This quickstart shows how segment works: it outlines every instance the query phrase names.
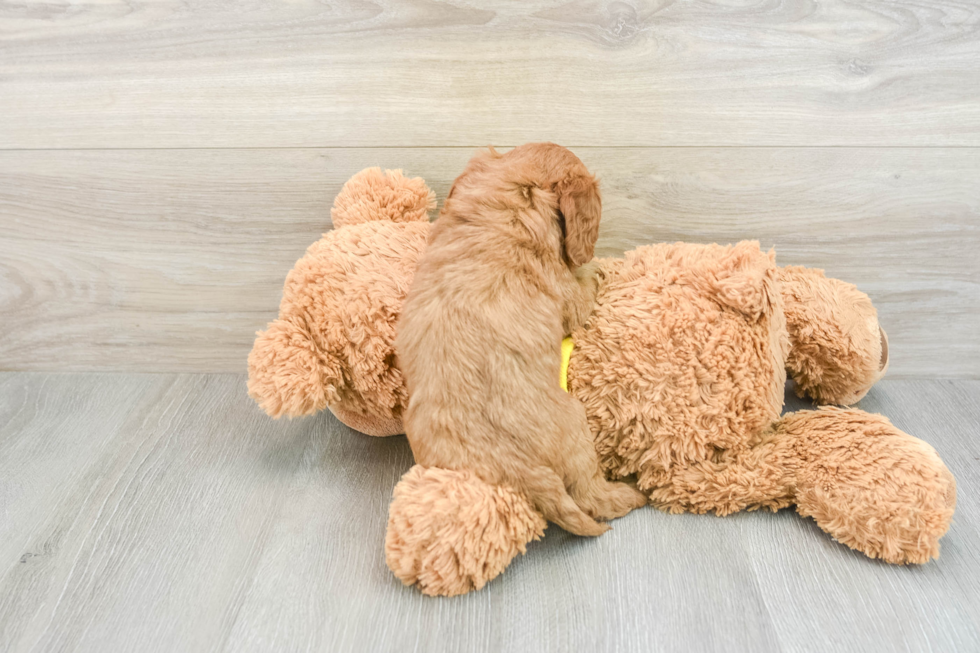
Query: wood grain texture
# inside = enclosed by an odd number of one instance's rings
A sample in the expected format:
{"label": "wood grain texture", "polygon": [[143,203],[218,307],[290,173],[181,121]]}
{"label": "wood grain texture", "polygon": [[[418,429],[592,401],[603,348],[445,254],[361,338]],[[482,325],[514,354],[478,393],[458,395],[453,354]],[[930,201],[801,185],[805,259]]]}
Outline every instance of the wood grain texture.
{"label": "wood grain texture", "polygon": [[[255,332],[276,316],[284,276],[309,245],[330,227],[329,207],[344,181],[365,166],[400,167],[425,178],[441,198],[474,150],[466,148],[338,149],[0,152],[0,315],[0,369],[63,371],[76,370],[242,372]],[[873,298],[891,340],[891,374],[896,376],[973,377],[980,375],[980,344],[975,333],[980,314],[980,148],[576,148],[576,152],[602,179],[605,209],[597,254],[611,257],[638,245],[664,241],[727,242],[753,238],[778,251],[780,262],[825,268],[830,275],[856,283]]]}
{"label": "wood grain texture", "polygon": [[980,503],[977,491],[980,486],[980,382],[947,381],[885,381],[874,387],[858,407],[888,416],[897,427],[933,445],[957,480],[957,504],[952,529],[941,542],[941,557],[932,565],[898,567],[875,561],[854,564],[861,556],[833,542],[810,520],[803,520],[789,511],[766,515],[764,528],[744,527],[739,531],[752,555],[755,577],[784,649],[795,651],[927,651],[968,651],[980,649],[980,553],[972,544],[980,535]]}
{"label": "wood grain texture", "polygon": [[[64,375],[0,373],[0,648],[6,651],[375,651],[623,650],[668,651],[968,651],[980,648],[980,555],[974,545],[980,532],[980,446],[980,381],[885,381],[874,387],[860,407],[889,415],[896,425],[934,445],[957,478],[959,499],[954,526],[943,540],[941,559],[920,567],[891,567],[850,551],[792,512],[739,514],[724,518],[636,510],[600,539],[577,539],[554,527],[483,591],[452,599],[431,599],[401,585],[384,566],[383,541],[388,501],[396,481],[413,461],[404,437],[372,438],[352,432],[328,415],[288,422],[268,420],[247,399],[240,375]],[[807,405],[790,397],[790,410]]]}
{"label": "wood grain texture", "polygon": [[213,650],[226,641],[270,528],[287,499],[287,483],[311,435],[301,422],[269,422],[249,408],[242,377],[78,376],[25,377],[0,376],[3,416],[29,414],[3,428],[0,445],[23,455],[0,458],[0,499],[19,519],[4,522],[0,617],[3,650],[151,650],[170,651]]}
{"label": "wood grain texture", "polygon": [[431,0],[323,2],[300,0],[286,3],[159,0],[113,0],[95,3],[4,3],[0,8],[0,148],[368,146],[473,146],[549,140],[577,146],[730,145],[980,145],[980,6],[961,0],[701,2],[662,0],[629,2],[551,1],[438,2]]}

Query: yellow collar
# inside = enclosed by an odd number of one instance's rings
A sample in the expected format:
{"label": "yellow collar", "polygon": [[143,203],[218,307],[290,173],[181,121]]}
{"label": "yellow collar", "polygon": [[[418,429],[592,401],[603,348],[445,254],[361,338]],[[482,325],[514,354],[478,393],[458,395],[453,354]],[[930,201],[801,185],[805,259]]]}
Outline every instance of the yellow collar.
{"label": "yellow collar", "polygon": [[572,338],[566,336],[561,343],[561,356],[560,379],[561,388],[568,393],[567,380],[567,374],[571,355],[574,345]]}

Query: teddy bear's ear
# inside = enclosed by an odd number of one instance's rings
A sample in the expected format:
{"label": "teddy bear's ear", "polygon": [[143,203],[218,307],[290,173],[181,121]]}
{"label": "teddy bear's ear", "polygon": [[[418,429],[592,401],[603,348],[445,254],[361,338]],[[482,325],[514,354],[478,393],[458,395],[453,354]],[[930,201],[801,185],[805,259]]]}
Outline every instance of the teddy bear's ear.
{"label": "teddy bear's ear", "polygon": [[264,331],[258,333],[248,360],[249,377],[248,382],[248,394],[272,417],[294,417],[314,414],[339,399],[338,387],[344,383],[339,362],[320,352],[302,321],[292,317],[284,319],[277,319]]}
{"label": "teddy bear's ear", "polygon": [[435,193],[427,187],[423,179],[405,177],[400,170],[383,170],[376,166],[361,171],[348,180],[336,198],[331,213],[334,228],[374,221],[412,222],[417,221],[428,221],[429,212],[436,208]]}

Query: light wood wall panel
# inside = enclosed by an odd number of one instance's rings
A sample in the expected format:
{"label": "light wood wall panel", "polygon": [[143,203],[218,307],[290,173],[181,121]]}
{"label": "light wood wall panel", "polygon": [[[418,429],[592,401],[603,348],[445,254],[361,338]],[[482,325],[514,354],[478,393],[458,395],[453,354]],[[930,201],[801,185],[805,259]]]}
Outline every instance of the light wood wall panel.
{"label": "light wood wall panel", "polygon": [[[243,371],[254,332],[276,316],[284,276],[306,247],[330,227],[329,206],[345,179],[365,166],[399,167],[426,178],[441,198],[473,150],[466,148],[341,148],[325,149],[120,150],[0,152],[0,370]],[[857,283],[876,303],[890,338],[894,376],[977,377],[980,372],[980,343],[975,333],[980,313],[980,148],[575,148],[602,180],[605,202],[598,254],[609,257],[637,245],[663,241],[730,242],[749,238],[777,248],[780,262],[824,267],[831,275]]]}
{"label": "light wood wall panel", "polygon": [[413,0],[367,2],[168,0],[111,0],[93,3],[4,3],[0,8],[0,148],[376,146],[473,146],[547,140],[578,146],[747,145],[980,145],[980,7],[974,2],[944,0],[728,2],[657,0],[649,2],[444,2]]}

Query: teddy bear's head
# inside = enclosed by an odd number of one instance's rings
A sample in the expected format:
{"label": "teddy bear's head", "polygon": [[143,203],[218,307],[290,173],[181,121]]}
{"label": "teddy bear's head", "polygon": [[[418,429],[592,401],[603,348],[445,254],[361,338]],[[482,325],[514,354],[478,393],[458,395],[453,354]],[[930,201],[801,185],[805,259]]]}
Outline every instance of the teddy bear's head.
{"label": "teddy bear's head", "polygon": [[278,319],[258,334],[248,360],[248,393],[272,417],[309,415],[328,407],[344,422],[372,435],[388,435],[402,432],[400,418],[406,397],[402,375],[394,361],[394,328],[429,232],[429,212],[436,208],[435,195],[420,178],[407,178],[400,172],[369,168],[350,178],[337,197],[331,212],[334,228],[311,246],[286,278]]}
{"label": "teddy bear's head", "polygon": [[886,374],[889,363],[888,337],[879,324],[877,312],[869,297],[852,284],[825,276],[823,270],[787,265],[779,270],[780,282],[783,289],[788,330],[794,344],[785,363],[795,382],[798,394],[805,394],[822,404],[853,405],[865,396],[871,387]]}

